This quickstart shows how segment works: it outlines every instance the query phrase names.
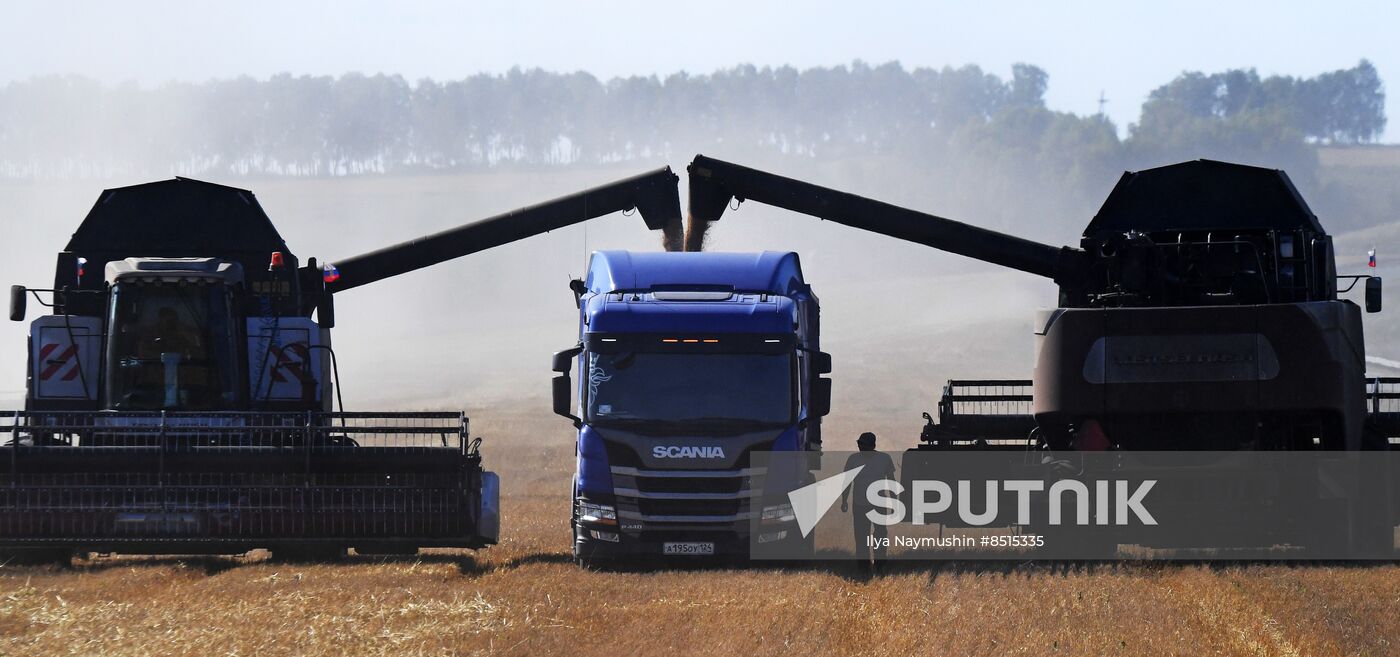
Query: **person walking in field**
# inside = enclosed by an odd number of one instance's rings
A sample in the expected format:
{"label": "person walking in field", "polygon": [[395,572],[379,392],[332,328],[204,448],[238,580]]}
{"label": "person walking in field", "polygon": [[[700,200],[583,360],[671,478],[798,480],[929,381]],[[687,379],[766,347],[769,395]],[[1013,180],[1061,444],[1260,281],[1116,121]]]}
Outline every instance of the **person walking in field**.
{"label": "person walking in field", "polygon": [[[893,479],[895,474],[894,462],[889,455],[876,450],[876,435],[871,432],[863,432],[857,440],[858,451],[850,455],[845,465],[845,471],[864,466],[856,476],[853,485],[842,490],[841,507],[842,512],[849,511],[848,497],[854,489],[854,511],[852,518],[855,543],[855,556],[862,569],[871,569],[872,561],[877,565],[882,563],[885,557],[888,532],[886,525],[871,522],[866,514],[875,507],[868,501],[866,492],[871,484],[884,479]],[[873,538],[874,550],[870,550]]]}

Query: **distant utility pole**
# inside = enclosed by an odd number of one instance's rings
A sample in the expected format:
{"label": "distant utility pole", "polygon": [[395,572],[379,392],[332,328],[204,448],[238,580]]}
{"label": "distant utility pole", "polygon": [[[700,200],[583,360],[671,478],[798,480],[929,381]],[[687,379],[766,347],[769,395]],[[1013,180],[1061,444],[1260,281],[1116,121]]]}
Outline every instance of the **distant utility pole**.
{"label": "distant utility pole", "polygon": [[1105,107],[1108,102],[1108,99],[1106,99],[1105,94],[1102,89],[1098,101],[1098,117],[1102,118],[1105,114]]}

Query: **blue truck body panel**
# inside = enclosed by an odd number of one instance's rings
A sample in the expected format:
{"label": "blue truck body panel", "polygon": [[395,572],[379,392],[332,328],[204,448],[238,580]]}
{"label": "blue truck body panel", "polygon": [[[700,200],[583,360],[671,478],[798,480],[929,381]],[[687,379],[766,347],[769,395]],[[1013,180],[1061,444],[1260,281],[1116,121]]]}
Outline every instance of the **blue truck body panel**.
{"label": "blue truck body panel", "polygon": [[766,292],[782,295],[791,294],[804,286],[797,253],[768,251],[755,253],[598,251],[593,254],[586,283],[588,290],[596,294],[620,291],[637,291],[675,289],[703,289],[709,287],[741,292]]}
{"label": "blue truck body panel", "polygon": [[736,333],[792,333],[796,318],[796,305],[791,298],[772,296],[764,298],[754,294],[738,295],[732,301],[698,302],[672,302],[657,300],[651,293],[600,295],[592,298],[586,308],[586,329],[598,333],[615,332],[652,333],[679,332]]}

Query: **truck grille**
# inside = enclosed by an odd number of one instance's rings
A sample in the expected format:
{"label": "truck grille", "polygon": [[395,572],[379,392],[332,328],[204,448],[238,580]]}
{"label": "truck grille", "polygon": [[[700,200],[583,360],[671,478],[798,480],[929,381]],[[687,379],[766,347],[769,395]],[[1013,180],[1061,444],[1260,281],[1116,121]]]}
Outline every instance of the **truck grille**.
{"label": "truck grille", "polygon": [[725,470],[657,470],[614,465],[611,469],[620,519],[637,520],[650,523],[707,524],[733,524],[748,522],[753,512],[752,500],[762,489],[764,470],[759,468],[745,468]]}
{"label": "truck grille", "polygon": [[755,500],[762,492],[766,469],[748,467],[752,452],[772,450],[773,440],[767,440],[747,446],[737,461],[738,467],[726,469],[666,469],[646,467],[632,447],[617,441],[607,440],[606,445],[620,520],[648,523],[647,532],[658,528],[712,530],[723,526],[736,527],[747,532],[747,522],[758,510]]}

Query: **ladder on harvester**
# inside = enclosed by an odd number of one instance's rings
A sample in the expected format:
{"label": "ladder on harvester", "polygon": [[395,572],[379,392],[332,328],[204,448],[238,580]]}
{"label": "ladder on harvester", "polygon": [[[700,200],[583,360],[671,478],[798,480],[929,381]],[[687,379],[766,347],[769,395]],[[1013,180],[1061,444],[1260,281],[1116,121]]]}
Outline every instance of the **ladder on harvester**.
{"label": "ladder on harvester", "polygon": [[1368,377],[1366,390],[1367,410],[1367,431],[1376,431],[1386,436],[1392,449],[1400,449],[1400,377]]}

